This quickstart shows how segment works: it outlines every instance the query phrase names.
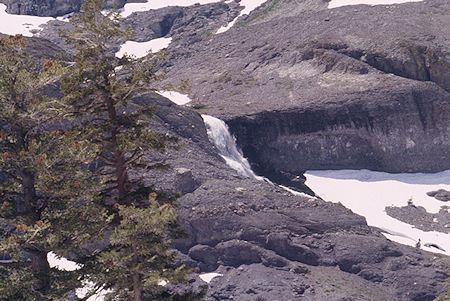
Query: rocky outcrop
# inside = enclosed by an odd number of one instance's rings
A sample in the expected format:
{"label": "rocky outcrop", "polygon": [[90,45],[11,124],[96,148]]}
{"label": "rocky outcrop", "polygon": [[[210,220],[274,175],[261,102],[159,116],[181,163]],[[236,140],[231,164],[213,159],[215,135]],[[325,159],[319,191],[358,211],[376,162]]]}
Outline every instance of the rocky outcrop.
{"label": "rocky outcrop", "polygon": [[133,29],[136,33],[132,40],[139,41],[147,41],[151,39],[167,36],[170,36],[184,45],[188,45],[200,40],[213,34],[220,26],[225,25],[236,17],[242,8],[235,1],[228,3],[221,2],[204,5],[196,5],[189,7],[170,7],[154,10],[134,13],[124,20],[124,24]]}
{"label": "rocky outcrop", "polygon": [[[237,2],[225,3],[221,2],[204,5],[196,5],[188,7],[168,7],[159,9],[140,12],[136,12],[123,19],[123,23],[124,27],[128,27],[136,34],[130,39],[139,42],[145,42],[154,39],[164,37],[170,37],[177,43],[178,47],[184,47],[212,35],[220,26],[225,25],[236,16],[242,8]],[[69,53],[72,51],[65,43],[59,35],[59,31],[67,32],[71,29],[71,25],[67,22],[54,20],[46,23],[39,35],[41,37],[51,41]],[[111,50],[116,52],[124,41],[119,39],[114,45],[111,45]]]}
{"label": "rocky outcrop", "polygon": [[[450,213],[448,210],[449,207],[444,206],[436,213],[430,213],[423,207],[414,205],[412,199],[407,206],[399,207],[385,207],[386,214],[396,219],[412,225],[416,228],[426,231],[436,231],[444,233],[450,233]],[[438,248],[442,247],[434,246]]]}
{"label": "rocky outcrop", "polygon": [[[144,28],[139,39],[173,34],[174,38],[166,66],[169,80],[189,79],[194,108],[226,119],[255,166],[265,172],[267,165],[276,171],[274,176],[302,183],[300,172],[313,164],[323,168],[356,166],[405,171],[408,160],[415,169],[435,169],[448,163],[448,92],[440,82],[446,82],[445,73],[435,71],[444,81],[431,77],[430,59],[421,60],[422,54],[435,53],[444,67],[446,63],[448,28],[444,26],[448,4],[443,0],[386,7],[353,7],[327,11],[322,0],[311,12],[300,4],[298,12],[292,2],[288,18],[270,10],[252,19],[242,19],[241,27],[219,35],[200,34],[202,29],[177,8],[165,9],[163,16]],[[223,275],[211,281],[206,300],[415,300],[432,300],[444,290],[442,283],[450,274],[448,257],[425,252],[388,241],[378,230],[368,227],[364,219],[342,206],[311,197],[294,195],[273,184],[240,176],[226,165],[208,139],[203,121],[197,111],[177,106],[158,95],[148,94],[136,99],[134,103],[153,105],[157,108],[151,127],[156,131],[181,137],[183,148],[162,153],[148,153],[155,162],[168,162],[172,168],[171,172],[153,170],[144,174],[146,183],[181,195],[176,209],[181,224],[188,234],[187,238],[173,242],[181,261],[200,273],[214,271]],[[414,45],[425,46],[418,56],[407,56],[397,49],[399,39],[414,49]],[[226,21],[229,11],[221,4],[217,7],[222,13],[198,22],[217,29],[216,17]],[[175,31],[180,20],[189,31]],[[202,282],[195,276],[190,283],[197,288]],[[197,5],[193,11],[209,11]],[[434,152],[434,162],[427,152]],[[423,60],[426,70],[418,66]]]}
{"label": "rocky outcrop", "polygon": [[[158,106],[152,127],[156,130],[181,137],[184,145],[180,151],[170,151],[165,154],[152,154],[156,160],[167,160],[174,172],[153,171],[145,176],[146,181],[168,190],[179,191],[177,179],[181,173],[188,174],[189,179],[197,184],[179,198],[177,211],[182,225],[189,235],[186,239],[175,241],[173,247],[178,250],[181,261],[193,267],[200,273],[214,271],[223,275],[212,280],[205,300],[245,300],[250,297],[261,300],[342,300],[349,298],[353,300],[431,300],[443,290],[439,283],[450,274],[449,268],[445,263],[446,257],[428,253],[388,241],[376,230],[368,227],[363,218],[354,214],[339,204],[330,203],[311,197],[295,196],[273,184],[240,176],[227,166],[209,141],[201,118],[197,113],[165,101],[160,95],[142,97],[139,101]],[[196,277],[193,286],[199,285],[200,280]]]}
{"label": "rocky outcrop", "polygon": [[441,201],[446,202],[450,201],[450,191],[444,190],[445,189],[441,189],[437,191],[432,191],[427,193],[427,195],[431,196]]}
{"label": "rocky outcrop", "polygon": [[[82,0],[2,0],[0,2],[4,3],[7,7],[7,12],[11,14],[33,15],[38,16],[51,16],[53,17],[60,16],[74,12],[78,12],[83,2]],[[104,6],[106,8],[111,8],[115,5],[119,8],[124,6],[127,0],[106,0]],[[141,2],[139,1],[127,1],[130,2]]]}
{"label": "rocky outcrop", "polygon": [[376,99],[365,93],[344,96],[346,100],[338,98],[334,101],[324,101],[322,105],[306,106],[302,108],[279,111],[269,111],[230,119],[229,124],[232,132],[236,135],[239,144],[252,163],[256,170],[263,174],[280,171],[297,175],[299,171],[311,169],[367,169],[394,172],[435,172],[450,168],[450,117],[450,95],[431,85],[421,84],[408,91],[376,90]]}
{"label": "rocky outcrop", "polygon": [[450,168],[449,135],[449,112],[450,96],[447,85],[449,81],[448,29],[441,26],[445,22],[449,4],[441,0],[390,6],[355,6],[329,10],[317,4],[314,11],[309,11],[303,6],[296,11],[293,7],[287,17],[275,13],[283,9],[281,3],[268,11],[263,9],[243,20],[236,28],[181,49],[174,43],[167,67],[169,78],[189,78],[194,106],[205,112],[225,119],[256,171],[272,179],[295,180],[307,169],[365,168],[393,172],[434,172]]}

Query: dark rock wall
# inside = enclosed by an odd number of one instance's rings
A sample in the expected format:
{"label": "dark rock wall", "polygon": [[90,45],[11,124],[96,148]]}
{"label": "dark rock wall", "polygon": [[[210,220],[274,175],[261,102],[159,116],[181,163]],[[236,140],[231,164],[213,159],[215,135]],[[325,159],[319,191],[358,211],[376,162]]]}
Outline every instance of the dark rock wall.
{"label": "dark rock wall", "polygon": [[338,105],[333,104],[303,109],[294,109],[283,111],[267,111],[247,116],[238,117],[228,121],[231,131],[237,138],[238,143],[257,171],[263,174],[280,171],[296,174],[309,169],[359,169],[363,168],[391,172],[435,172],[450,169],[450,161],[446,160],[450,155],[450,123],[449,94],[435,87],[429,85],[423,89],[391,94],[385,90],[385,100],[379,98],[373,99],[366,94]]}

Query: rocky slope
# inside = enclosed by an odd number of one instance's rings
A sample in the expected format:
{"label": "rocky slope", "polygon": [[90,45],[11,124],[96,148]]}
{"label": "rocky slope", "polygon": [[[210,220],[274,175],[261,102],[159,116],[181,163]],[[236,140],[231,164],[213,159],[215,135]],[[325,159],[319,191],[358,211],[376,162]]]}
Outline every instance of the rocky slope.
{"label": "rocky slope", "polygon": [[[82,0],[2,0],[0,3],[4,3],[7,7],[7,12],[11,14],[36,15],[37,16],[51,16],[55,17],[79,11],[80,8],[83,2]],[[123,7],[127,0],[106,0],[104,6],[106,8],[111,8],[115,5],[118,7]],[[139,1],[127,1],[130,2],[143,2],[138,0]]]}
{"label": "rocky slope", "polygon": [[[240,176],[225,163],[209,140],[199,112],[225,118],[256,169],[278,180],[294,185],[301,180],[300,171],[309,168],[368,168],[393,171],[430,171],[449,168],[449,133],[448,52],[448,3],[444,0],[385,7],[347,7],[327,11],[325,1],[280,1],[272,1],[225,34],[213,35],[213,31],[235,15],[239,6],[220,4],[182,9],[174,8],[136,14],[125,20],[138,32],[138,40],[143,41],[162,36],[174,36],[166,66],[170,80],[190,79],[190,91],[196,111],[178,106],[155,94],[143,96],[135,101],[158,106],[152,126],[157,131],[180,136],[185,145],[181,150],[148,154],[155,160],[165,160],[173,166],[170,172],[152,172],[145,175],[147,184],[182,193],[177,211],[189,237],[174,243],[180,261],[193,266],[198,273],[215,271],[224,275],[212,280],[205,300],[431,300],[444,290],[442,283],[450,274],[448,257],[425,252],[389,241],[376,229],[368,227],[364,219],[342,206],[311,197],[293,195],[273,184]],[[190,285],[197,287],[205,283],[194,275]],[[58,38],[49,30],[46,36],[58,43]],[[57,49],[51,43],[39,41],[48,49]]]}
{"label": "rocky slope", "polygon": [[[206,37],[198,43],[180,46],[174,42],[167,67],[169,78],[189,78],[194,105],[205,112],[225,119],[257,171],[266,175],[283,173],[298,175],[304,169],[363,168],[394,172],[433,172],[449,168],[449,74],[449,3],[441,0],[386,6],[352,6],[329,10],[322,4],[311,7],[312,11],[300,6],[296,11],[292,6],[292,1],[279,1],[273,6],[255,13],[227,33]],[[284,5],[290,5],[290,15],[281,17],[276,12],[283,9]]]}
{"label": "rocky slope", "polygon": [[[428,253],[388,241],[377,230],[369,228],[362,217],[356,215],[341,205],[329,203],[310,197],[295,196],[272,184],[240,176],[226,165],[208,139],[201,117],[191,110],[177,106],[158,96],[145,96],[139,101],[158,105],[153,127],[157,130],[181,136],[186,145],[180,150],[152,156],[156,159],[166,159],[171,165],[174,172],[148,173],[146,177],[147,182],[174,191],[182,191],[178,211],[182,224],[189,234],[187,239],[175,242],[174,247],[180,252],[180,261],[195,266],[200,273],[215,271],[224,275],[212,280],[206,300],[432,300],[442,289],[438,283],[450,274],[450,270],[445,261],[446,257]],[[195,285],[200,285],[202,281],[194,277]]]}

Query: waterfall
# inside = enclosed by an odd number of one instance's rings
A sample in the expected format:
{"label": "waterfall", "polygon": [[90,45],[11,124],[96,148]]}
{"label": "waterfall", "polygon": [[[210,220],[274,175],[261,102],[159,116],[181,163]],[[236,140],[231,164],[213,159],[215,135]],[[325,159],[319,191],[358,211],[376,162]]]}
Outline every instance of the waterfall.
{"label": "waterfall", "polygon": [[238,149],[236,144],[236,140],[230,133],[228,127],[225,122],[217,118],[207,115],[202,115],[202,117],[206,126],[208,138],[215,145],[218,150],[220,155],[224,158],[227,164],[234,169],[241,175],[248,177],[259,179],[261,180],[262,178],[255,175],[255,174],[251,169],[250,165],[247,159],[243,157],[242,151]]}

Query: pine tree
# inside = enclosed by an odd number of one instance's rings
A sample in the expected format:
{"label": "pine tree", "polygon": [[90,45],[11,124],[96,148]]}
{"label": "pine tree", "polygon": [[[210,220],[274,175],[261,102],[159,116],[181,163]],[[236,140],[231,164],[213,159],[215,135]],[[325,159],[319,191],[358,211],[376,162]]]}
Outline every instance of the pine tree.
{"label": "pine tree", "polygon": [[0,214],[0,254],[13,257],[4,265],[0,266],[0,300],[51,300],[66,299],[67,293],[80,285],[81,278],[73,273],[50,269],[47,259],[47,252],[52,251],[68,254],[91,239],[90,233],[98,233],[98,221],[107,219],[99,206],[95,211],[90,207],[96,202],[92,197],[97,185],[87,168],[79,168],[94,158],[95,150],[80,151],[84,148],[91,149],[86,143],[80,142],[70,135],[70,131],[50,130],[57,127],[58,114],[53,113],[56,101],[42,93],[43,88],[55,82],[60,76],[58,64],[46,59],[40,65],[27,55],[23,38],[17,35],[0,39],[0,195],[1,199]]}
{"label": "pine tree", "polygon": [[80,124],[77,130],[78,140],[87,141],[94,144],[98,152],[93,169],[95,174],[105,183],[98,192],[104,200],[104,208],[114,217],[110,225],[111,231],[110,246],[99,252],[88,279],[99,287],[109,291],[108,297],[112,300],[146,300],[158,298],[164,290],[163,282],[178,283],[187,277],[183,266],[175,268],[172,263],[174,258],[168,247],[170,239],[174,237],[177,223],[169,200],[154,192],[152,187],[145,187],[139,175],[161,163],[152,161],[148,154],[149,150],[163,151],[167,146],[176,146],[178,141],[176,138],[152,131],[149,125],[154,109],[146,104],[134,104],[132,98],[150,91],[153,82],[161,77],[154,72],[154,65],[161,57],[151,55],[138,60],[127,55],[117,60],[110,47],[113,42],[130,38],[130,32],[120,28],[118,12],[112,12],[105,17],[101,12],[102,0],[86,0],[83,5],[80,13],[72,18],[73,31],[63,35],[67,43],[74,47],[73,64],[62,81],[62,90],[65,95],[63,103],[71,108],[70,117]]}

